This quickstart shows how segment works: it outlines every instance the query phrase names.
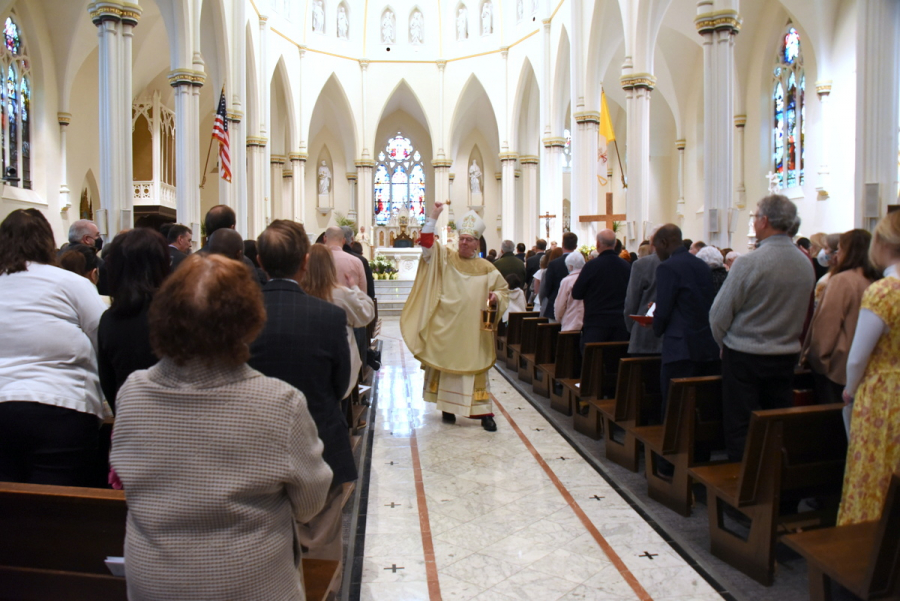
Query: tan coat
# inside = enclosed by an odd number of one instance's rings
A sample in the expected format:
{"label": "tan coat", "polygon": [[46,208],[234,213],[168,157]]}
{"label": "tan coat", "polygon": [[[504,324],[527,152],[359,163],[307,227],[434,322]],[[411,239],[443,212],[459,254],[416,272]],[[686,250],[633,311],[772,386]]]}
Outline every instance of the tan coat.
{"label": "tan coat", "polygon": [[119,392],[111,462],[123,483],[128,504],[125,556],[129,600],[190,601],[211,599],[303,601],[305,597],[299,565],[300,555],[294,521],[308,522],[322,509],[333,474],[322,458],[323,447],[302,393],[282,381],[266,377],[245,365],[235,368],[209,367],[196,363],[180,367],[165,358],[151,369],[133,373]]}
{"label": "tan coat", "polygon": [[840,385],[846,384],[846,372],[847,360],[855,332],[863,294],[871,282],[863,274],[861,268],[840,272],[830,277],[822,297],[815,311],[804,346],[805,359],[813,370]]}

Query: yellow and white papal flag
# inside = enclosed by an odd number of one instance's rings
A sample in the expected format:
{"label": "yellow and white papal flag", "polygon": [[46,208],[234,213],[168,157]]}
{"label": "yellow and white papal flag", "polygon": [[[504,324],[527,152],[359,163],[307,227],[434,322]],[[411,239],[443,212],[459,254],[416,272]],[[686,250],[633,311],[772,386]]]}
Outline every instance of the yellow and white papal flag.
{"label": "yellow and white papal flag", "polygon": [[598,150],[597,173],[598,182],[604,187],[607,183],[607,176],[609,172],[608,163],[608,144],[615,141],[615,136],[606,99],[605,92],[601,92],[601,110],[598,137]]}

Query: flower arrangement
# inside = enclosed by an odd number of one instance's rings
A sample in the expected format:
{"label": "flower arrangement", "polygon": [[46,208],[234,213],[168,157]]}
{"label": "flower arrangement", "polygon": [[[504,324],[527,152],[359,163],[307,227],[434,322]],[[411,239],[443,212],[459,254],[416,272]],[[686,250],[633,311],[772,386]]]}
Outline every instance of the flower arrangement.
{"label": "flower arrangement", "polygon": [[377,254],[374,258],[370,265],[372,269],[375,279],[384,280],[392,280],[396,279],[398,270],[394,267],[391,261],[383,254]]}
{"label": "flower arrangement", "polygon": [[338,211],[334,211],[336,225],[340,227],[347,226],[351,227],[353,229],[354,235],[358,234],[358,227],[357,223],[353,220],[347,217],[342,213]]}
{"label": "flower arrangement", "polygon": [[454,220],[450,220],[447,226],[449,231],[455,231],[458,229]]}
{"label": "flower arrangement", "polygon": [[579,252],[584,256],[585,260],[590,260],[590,255],[594,250],[594,248],[586,244],[585,244],[578,248]]}

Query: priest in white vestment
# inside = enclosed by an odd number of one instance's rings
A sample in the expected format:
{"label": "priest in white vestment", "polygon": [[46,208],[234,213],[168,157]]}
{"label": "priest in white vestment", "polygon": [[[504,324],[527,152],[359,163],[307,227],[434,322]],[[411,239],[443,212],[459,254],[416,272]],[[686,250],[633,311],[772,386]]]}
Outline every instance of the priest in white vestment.
{"label": "priest in white vestment", "polygon": [[483,427],[489,431],[496,431],[489,391],[487,372],[494,364],[496,357],[492,331],[482,329],[482,311],[488,304],[496,308],[498,317],[504,314],[508,301],[508,286],[498,270],[489,262],[478,257],[480,239],[485,227],[484,221],[472,210],[459,220],[459,252],[442,247],[434,234],[435,223],[443,209],[443,204],[437,202],[422,230],[419,240],[423,250],[415,281],[400,320],[402,336],[409,349],[425,368],[424,399],[436,403],[446,421],[455,421],[455,416],[481,418]]}

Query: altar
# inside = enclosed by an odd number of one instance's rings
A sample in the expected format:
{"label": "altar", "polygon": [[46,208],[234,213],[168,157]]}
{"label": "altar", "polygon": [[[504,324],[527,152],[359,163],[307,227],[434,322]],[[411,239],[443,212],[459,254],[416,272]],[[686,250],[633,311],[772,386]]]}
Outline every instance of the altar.
{"label": "altar", "polygon": [[410,281],[415,279],[419,261],[421,257],[422,251],[421,247],[405,248],[379,247],[375,249],[375,256],[382,255],[391,262],[397,271],[397,280],[403,280]]}

